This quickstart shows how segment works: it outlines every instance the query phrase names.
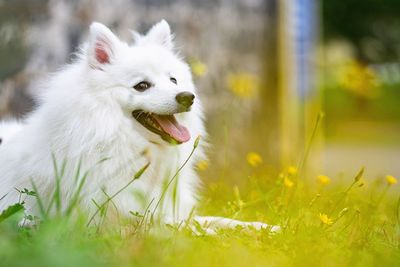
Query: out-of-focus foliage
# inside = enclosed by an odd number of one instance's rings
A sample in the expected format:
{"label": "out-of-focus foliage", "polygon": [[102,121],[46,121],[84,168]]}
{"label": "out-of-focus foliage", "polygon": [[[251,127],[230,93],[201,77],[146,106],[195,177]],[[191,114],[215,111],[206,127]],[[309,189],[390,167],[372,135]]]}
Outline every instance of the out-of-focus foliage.
{"label": "out-of-focus foliage", "polygon": [[[369,153],[371,158],[375,156],[376,160],[368,162],[382,166],[378,159],[387,157],[394,158],[390,151],[395,151],[399,143],[397,138],[400,127],[400,107],[398,100],[400,96],[400,50],[398,45],[400,41],[400,2],[395,0],[340,1],[328,0],[322,0],[323,34],[324,38],[323,49],[322,92],[324,106],[327,116],[325,133],[329,140],[334,140],[335,144],[346,142],[356,143],[363,148],[371,149]],[[353,146],[352,155],[364,158],[369,157],[364,153],[359,154]]]}
{"label": "out-of-focus foliage", "polygon": [[377,97],[378,93],[379,86],[377,74],[369,67],[362,64],[358,62],[350,62],[339,69],[339,80],[340,86],[347,90],[348,90],[361,97],[372,98]]}
{"label": "out-of-focus foliage", "polygon": [[400,58],[400,50],[398,44],[400,41],[400,1],[396,0],[365,0],[361,1],[357,0],[348,0],[344,1],[330,0],[321,0],[322,7],[323,27],[324,36],[326,40],[330,40],[338,38],[343,38],[349,41],[355,46],[358,60],[373,62],[389,62]]}

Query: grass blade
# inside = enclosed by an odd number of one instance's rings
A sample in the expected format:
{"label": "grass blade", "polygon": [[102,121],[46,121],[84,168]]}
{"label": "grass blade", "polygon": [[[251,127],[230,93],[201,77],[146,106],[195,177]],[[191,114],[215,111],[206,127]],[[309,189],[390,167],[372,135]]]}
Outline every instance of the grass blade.
{"label": "grass blade", "polygon": [[128,182],[128,183],[115,193],[102,204],[91,217],[88,222],[86,226],[88,227],[94,219],[95,217],[98,213],[104,206],[108,204],[108,202],[112,200],[114,198],[129,186],[136,180],[140,178],[145,171],[146,171],[150,164],[151,163],[148,163],[143,167],[135,174],[133,179]]}
{"label": "grass blade", "polygon": [[42,201],[39,195],[37,187],[33,180],[31,180],[31,182],[33,189],[36,193],[35,197],[36,197],[39,208],[40,214],[41,212],[42,219],[47,219],[47,214],[48,214],[45,209]]}
{"label": "grass blade", "polygon": [[194,153],[196,149],[198,146],[200,140],[200,136],[198,136],[195,141],[191,152],[184,162],[179,168],[174,175],[170,180],[164,189],[161,196],[152,212],[152,220],[154,215],[161,202],[164,198],[167,191],[172,182],[176,179],[181,171],[186,165]]}
{"label": "grass blade", "polygon": [[22,210],[24,210],[24,206],[20,203],[16,203],[16,204],[10,206],[6,209],[0,214],[0,223],[1,223],[8,218]]}

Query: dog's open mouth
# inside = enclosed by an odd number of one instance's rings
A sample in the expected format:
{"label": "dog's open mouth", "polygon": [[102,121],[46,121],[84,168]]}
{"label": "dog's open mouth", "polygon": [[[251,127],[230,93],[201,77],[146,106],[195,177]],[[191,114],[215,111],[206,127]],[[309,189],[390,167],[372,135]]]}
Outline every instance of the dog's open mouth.
{"label": "dog's open mouth", "polygon": [[137,110],[132,112],[133,117],[148,130],[160,136],[164,140],[169,143],[174,144],[180,144],[186,142],[190,140],[190,134],[187,128],[179,124],[173,115],[161,115],[145,112],[141,110]]}

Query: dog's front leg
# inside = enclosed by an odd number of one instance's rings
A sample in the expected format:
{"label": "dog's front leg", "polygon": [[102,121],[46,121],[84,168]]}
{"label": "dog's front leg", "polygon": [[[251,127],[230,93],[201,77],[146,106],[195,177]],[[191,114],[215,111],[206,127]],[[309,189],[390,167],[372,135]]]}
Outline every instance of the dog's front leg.
{"label": "dog's front leg", "polygon": [[193,222],[198,225],[204,230],[206,234],[216,234],[217,229],[234,229],[240,227],[246,230],[252,230],[250,229],[261,230],[268,230],[272,233],[277,233],[281,230],[280,226],[269,225],[265,223],[259,222],[246,222],[222,217],[206,216],[194,216],[192,219]]}

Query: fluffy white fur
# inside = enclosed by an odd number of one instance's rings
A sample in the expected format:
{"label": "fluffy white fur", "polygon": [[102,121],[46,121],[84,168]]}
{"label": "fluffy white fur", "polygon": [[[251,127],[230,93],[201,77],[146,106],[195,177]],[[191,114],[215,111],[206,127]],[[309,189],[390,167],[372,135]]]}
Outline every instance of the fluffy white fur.
{"label": "fluffy white fur", "polygon": [[[0,210],[18,201],[19,194],[15,189],[32,188],[32,181],[37,185],[38,193],[47,205],[55,188],[55,175],[52,161],[52,154],[59,166],[65,161],[66,165],[65,172],[61,180],[62,202],[64,210],[78,187],[74,178],[79,164],[81,163],[81,173],[89,171],[85,185],[81,195],[81,206],[93,213],[95,209],[92,199],[101,204],[106,198],[104,192],[111,195],[128,183],[139,169],[150,161],[150,166],[140,179],[136,181],[115,197],[113,201],[120,214],[128,216],[130,211],[143,213],[146,206],[153,200],[150,210],[154,208],[161,195],[165,182],[169,180],[190,154],[197,136],[205,136],[201,107],[188,65],[175,54],[169,26],[164,20],[150,29],[146,35],[133,34],[135,41],[133,45],[122,42],[104,25],[97,23],[91,24],[89,40],[75,61],[52,76],[45,84],[39,99],[38,108],[24,121],[24,125],[14,125],[4,136],[4,141],[0,147],[0,197],[7,195],[0,202]],[[165,199],[156,211],[160,219],[167,222],[178,222],[188,218],[196,205],[199,180],[194,170],[194,163],[203,156],[202,141],[199,146],[176,180],[176,202],[173,201],[173,185],[167,192]],[[132,111],[139,109],[158,114],[174,114],[179,123],[189,129],[191,140],[179,145],[170,145],[155,134],[145,128],[132,117]],[[196,97],[190,112],[179,113],[175,96],[182,91],[192,92]],[[214,220],[222,222],[226,225],[235,226],[241,222],[211,217],[204,217],[197,220],[205,224]],[[37,200],[31,196],[25,200],[28,213],[38,214]],[[136,91],[133,86],[144,79],[154,84],[152,88],[143,92]],[[95,53],[99,46],[108,57],[104,60]],[[171,83],[170,76],[176,77],[177,84]],[[259,229],[265,224],[254,224]]]}
{"label": "fluffy white fur", "polygon": [[1,144],[2,143],[8,141],[21,129],[23,125],[19,122],[17,121],[12,120],[8,121],[0,122],[0,146]]}

